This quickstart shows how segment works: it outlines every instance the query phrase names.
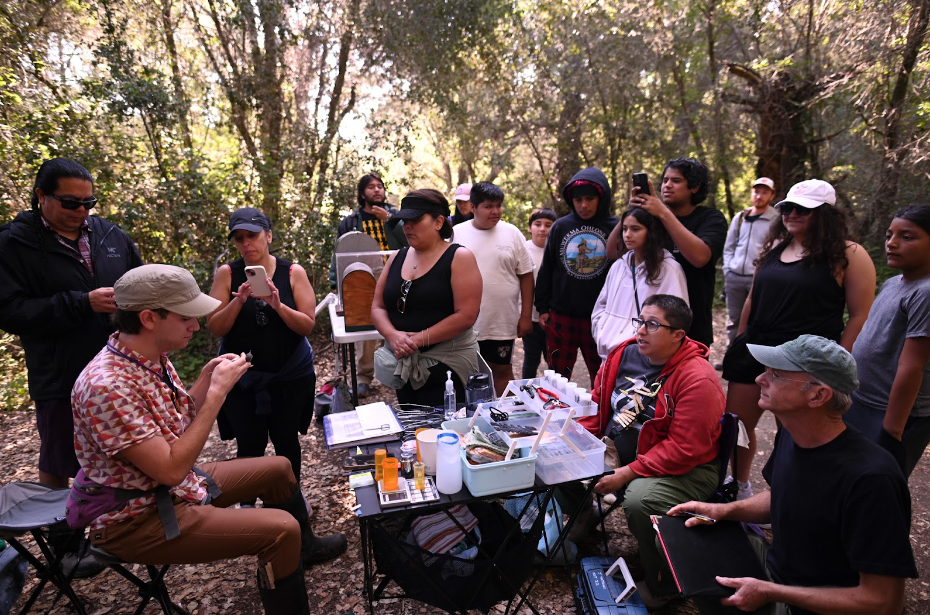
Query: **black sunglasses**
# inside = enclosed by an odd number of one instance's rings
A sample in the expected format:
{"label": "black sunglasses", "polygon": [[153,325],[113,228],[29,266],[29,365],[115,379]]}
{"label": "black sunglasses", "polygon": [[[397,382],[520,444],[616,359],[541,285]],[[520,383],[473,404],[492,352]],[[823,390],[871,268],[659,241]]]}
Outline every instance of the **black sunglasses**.
{"label": "black sunglasses", "polygon": [[263,311],[267,304],[264,300],[258,299],[257,297],[255,298],[256,304],[256,309],[255,316],[256,324],[261,327],[266,326],[269,321],[268,315]]}
{"label": "black sunglasses", "polygon": [[96,197],[91,197],[90,199],[82,201],[71,199],[65,199],[53,194],[48,195],[58,200],[63,208],[69,210],[77,210],[83,207],[87,210],[93,209],[98,201]]}
{"label": "black sunglasses", "polygon": [[793,212],[800,216],[807,216],[813,213],[813,209],[804,207],[793,203],[785,203],[777,207],[781,215],[786,216],[790,215]]}
{"label": "black sunglasses", "polygon": [[413,280],[403,280],[401,288],[402,295],[397,302],[397,307],[398,311],[402,314],[405,312],[407,297],[411,288]]}

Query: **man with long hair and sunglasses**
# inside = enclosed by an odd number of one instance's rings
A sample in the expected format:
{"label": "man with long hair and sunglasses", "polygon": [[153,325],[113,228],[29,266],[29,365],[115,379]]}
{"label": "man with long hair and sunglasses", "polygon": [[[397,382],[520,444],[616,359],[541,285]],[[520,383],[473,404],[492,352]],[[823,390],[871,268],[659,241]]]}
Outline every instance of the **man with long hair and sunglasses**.
{"label": "man with long hair and sunglasses", "polygon": [[[39,169],[31,196],[32,210],[19,213],[13,221],[0,227],[0,328],[21,338],[27,364],[29,392],[36,405],[36,420],[40,438],[39,481],[52,487],[65,487],[80,468],[75,455],[70,400],[71,388],[81,370],[103,345],[113,329],[108,316],[117,310],[112,285],[127,271],[143,263],[131,239],[112,223],[89,212],[97,203],[92,175],[75,160],[56,158],[44,162]],[[103,568],[87,557],[80,564],[69,554],[65,558],[66,569],[78,565],[76,576],[88,576]]]}
{"label": "man with long hair and sunglasses", "polygon": [[636,335],[618,346],[609,354],[598,373],[592,395],[598,406],[598,414],[578,421],[595,436],[603,439],[610,452],[604,459],[616,466],[614,473],[601,478],[595,489],[598,493],[613,494],[622,499],[630,530],[638,541],[645,579],[637,584],[646,606],[657,607],[676,597],[678,592],[670,570],[656,546],[650,515],[663,514],[671,507],[685,501],[706,499],[714,493],[720,476],[718,463],[720,424],[725,405],[725,396],[718,377],[707,359],[708,348],[686,336],[692,321],[692,313],[684,299],[670,295],[656,294],[643,301],[639,318],[633,319]]}

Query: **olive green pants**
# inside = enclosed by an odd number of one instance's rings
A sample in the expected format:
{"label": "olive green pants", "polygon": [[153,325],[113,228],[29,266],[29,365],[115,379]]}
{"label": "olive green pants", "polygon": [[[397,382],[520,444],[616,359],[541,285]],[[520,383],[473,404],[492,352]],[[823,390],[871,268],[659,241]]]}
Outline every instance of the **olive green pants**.
{"label": "olive green pants", "polygon": [[650,515],[663,515],[673,506],[692,500],[705,501],[715,492],[719,479],[719,463],[713,462],[698,466],[684,475],[652,478],[638,478],[629,483],[624,496],[623,505],[630,531],[637,539],[646,581],[655,596],[670,596],[679,593],[665,556],[656,545],[656,535]]}

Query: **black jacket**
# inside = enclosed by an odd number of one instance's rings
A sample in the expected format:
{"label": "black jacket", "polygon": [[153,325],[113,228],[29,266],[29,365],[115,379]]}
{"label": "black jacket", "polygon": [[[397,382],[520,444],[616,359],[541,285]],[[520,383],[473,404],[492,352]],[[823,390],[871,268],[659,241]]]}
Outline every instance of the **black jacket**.
{"label": "black jacket", "polygon": [[74,381],[85,366],[105,344],[112,329],[108,315],[91,311],[88,293],[96,288],[112,286],[123,273],[143,263],[131,239],[113,224],[99,217],[88,216],[93,274],[66,248],[60,244],[50,229],[36,227],[38,212],[28,211],[19,214],[13,222],[0,226],[0,329],[20,336],[25,351],[30,395],[34,400],[69,399]]}
{"label": "black jacket", "polygon": [[[596,301],[605,281],[611,263],[606,254],[606,239],[619,220],[611,213],[612,197],[609,183],[603,172],[591,167],[578,172],[563,189],[563,197],[571,209],[571,213],[555,221],[550,230],[536,284],[534,303],[540,315],[551,311],[582,318],[590,318]],[[571,196],[573,185],[579,181],[593,182],[601,188],[601,194],[597,211],[591,219],[585,220],[576,213]]]}

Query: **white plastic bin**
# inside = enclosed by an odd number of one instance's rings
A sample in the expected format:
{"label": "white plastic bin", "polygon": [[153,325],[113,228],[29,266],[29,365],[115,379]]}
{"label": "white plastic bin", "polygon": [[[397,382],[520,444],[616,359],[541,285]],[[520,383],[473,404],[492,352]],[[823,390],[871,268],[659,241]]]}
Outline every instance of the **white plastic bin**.
{"label": "white plastic bin", "polygon": [[534,484],[537,455],[493,463],[475,465],[468,463],[464,449],[461,454],[461,459],[463,470],[463,481],[472,495],[477,497],[528,488]]}
{"label": "white plastic bin", "polygon": [[[604,458],[606,445],[581,426],[573,422],[565,435],[581,451],[581,455],[563,441],[557,440],[541,444],[537,450],[536,475],[546,484],[556,484],[600,475],[604,470]],[[548,425],[548,431],[555,434],[559,432],[564,421],[553,421]]]}

